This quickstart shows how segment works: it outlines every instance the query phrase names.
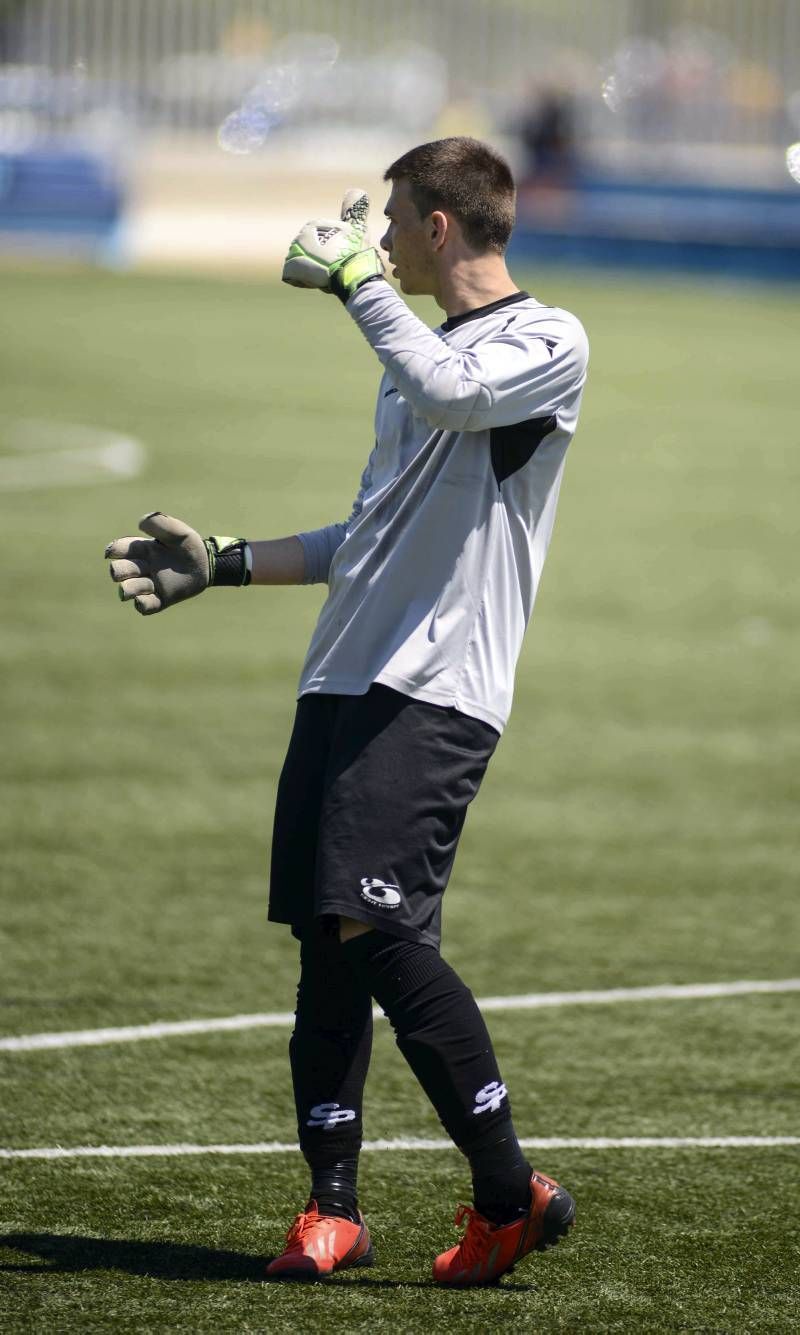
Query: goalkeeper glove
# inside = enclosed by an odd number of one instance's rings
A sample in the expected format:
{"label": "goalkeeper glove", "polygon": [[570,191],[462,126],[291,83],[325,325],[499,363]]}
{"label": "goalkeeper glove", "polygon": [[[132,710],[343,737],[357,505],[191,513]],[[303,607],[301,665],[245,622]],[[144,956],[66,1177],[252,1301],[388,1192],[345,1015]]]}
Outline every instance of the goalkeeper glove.
{"label": "goalkeeper glove", "polygon": [[197,595],[211,585],[242,585],[250,582],[250,571],[246,557],[246,541],[240,538],[212,537],[204,539],[184,522],[160,512],[154,512],[143,517],[139,524],[140,531],[150,536],[143,539],[134,536],[116,539],[105,549],[105,558],[111,558],[110,573],[112,580],[119,585],[119,596],[124,601],[132,599],[137,610],[144,615],[152,614]]}
{"label": "goalkeeper glove", "polygon": [[370,198],[360,189],[349,189],[344,197],[340,220],[320,220],[307,222],[291,244],[283,269],[283,281],[294,286],[319,289],[337,295],[344,304],[361,285],[384,275],[384,266],[378,251],[369,245],[366,230]]}

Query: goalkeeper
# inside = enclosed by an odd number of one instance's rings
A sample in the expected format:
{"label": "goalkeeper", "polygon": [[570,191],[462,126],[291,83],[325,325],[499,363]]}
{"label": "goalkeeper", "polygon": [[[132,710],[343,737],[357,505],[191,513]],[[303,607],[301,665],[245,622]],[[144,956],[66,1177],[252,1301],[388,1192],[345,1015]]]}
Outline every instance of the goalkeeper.
{"label": "goalkeeper", "polygon": [[489,147],[469,138],[450,138],[416,147],[390,165],[383,249],[404,294],[431,294],[447,316],[434,332],[420,321],[385,279],[382,260],[366,237],[366,196],[349,191],[339,219],[308,222],[288,250],[284,281],[337,296],[382,364],[372,448],[350,516],[344,523],[271,541],[201,537],[183,522],[155,512],[141,522],[146,538],[121,538],[108,547],[112,577],[142,614],[154,614],[213,585],[328,583],[328,592],[302,670],[295,723],[276,798],[269,917],[290,926],[300,943],[301,971],[290,1054],[300,1145],[311,1172],[310,1198],[289,1229],[285,1250],[267,1266],[272,1278],[314,1278],[374,1260],[357,1195],[363,1088],[370,1057],[373,998],[388,1015],[399,1046],[452,1139],[470,1162],[475,1204],[459,1208],[462,1238],[433,1261],[435,1281],[465,1287],[495,1281],[528,1253],[556,1243],[574,1221],[574,1203],[565,1188],[527,1163],[514,1130],[507,1092],[482,1015],[467,987],[439,954],[441,905],[464,820],[510,712],[515,667],[550,539],[567,448],[575,430],[587,362],[586,336],[576,318],[517,289],[503,261],[514,219],[514,186],[507,164]]}

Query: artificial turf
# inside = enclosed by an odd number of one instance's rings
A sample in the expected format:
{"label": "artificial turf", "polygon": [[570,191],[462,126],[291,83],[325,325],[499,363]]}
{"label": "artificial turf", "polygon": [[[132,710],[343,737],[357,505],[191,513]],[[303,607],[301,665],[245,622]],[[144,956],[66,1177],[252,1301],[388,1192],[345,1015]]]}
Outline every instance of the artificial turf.
{"label": "artificial turf", "polygon": [[[320,589],[219,591],[147,622],[117,603],[101,557],[104,544],[154,507],[174,512],[206,531],[275,536],[345,517],[369,446],[376,365],[362,338],[334,304],[278,285],[37,271],[0,274],[0,457],[11,452],[19,420],[98,426],[138,438],[148,450],[145,472],[132,480],[2,492],[2,938],[1,1031],[7,1035],[292,1008],[297,952],[287,932],[264,924],[265,872],[273,791],[290,728],[298,666],[321,599]],[[797,581],[796,297],[772,289],[692,286],[552,273],[520,276],[534,293],[580,314],[593,342],[590,381],[533,625],[522,656],[514,715],[469,819],[445,907],[445,952],[478,995],[796,976],[798,848]],[[586,1330],[791,1330],[796,1324],[798,1150],[553,1150],[539,1165],[575,1189],[580,1225],[566,1245],[524,1265],[498,1290],[448,1295],[428,1285],[431,1256],[452,1239],[451,1213],[469,1183],[454,1151],[365,1154],[361,1196],[379,1255],[378,1267],[310,1290],[260,1284],[261,1269],[303,1197],[305,1176],[295,1156],[4,1163],[0,1258],[0,1326],[13,1330]],[[798,1002],[791,994],[498,1013],[489,1017],[521,1134],[548,1136],[796,1135]],[[284,1029],[2,1055],[2,1147],[292,1140],[294,1135]],[[435,1119],[380,1025],[366,1099],[369,1137],[439,1135]]]}

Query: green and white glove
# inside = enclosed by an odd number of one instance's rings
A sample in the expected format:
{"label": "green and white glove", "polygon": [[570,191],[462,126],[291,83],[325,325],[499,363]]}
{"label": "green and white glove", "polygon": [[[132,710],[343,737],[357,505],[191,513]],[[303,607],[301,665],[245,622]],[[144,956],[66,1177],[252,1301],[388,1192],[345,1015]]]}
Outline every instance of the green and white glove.
{"label": "green and white glove", "polygon": [[215,537],[204,538],[182,521],[160,512],[152,512],[142,518],[138,528],[149,537],[141,538],[135,536],[119,538],[110,543],[105,550],[105,557],[111,559],[110,576],[119,586],[119,597],[124,601],[133,600],[137,611],[144,615],[151,615],[197,595],[212,585],[242,585],[250,582],[250,572],[246,557],[246,542],[243,538]]}
{"label": "green and white glove", "polygon": [[369,198],[363,190],[354,188],[347,191],[343,200],[340,220],[317,220],[306,223],[291,244],[283,269],[282,280],[297,287],[314,288],[336,295],[345,303],[362,284],[384,276],[384,266],[379,252],[369,245],[367,234],[367,218],[369,210]]}

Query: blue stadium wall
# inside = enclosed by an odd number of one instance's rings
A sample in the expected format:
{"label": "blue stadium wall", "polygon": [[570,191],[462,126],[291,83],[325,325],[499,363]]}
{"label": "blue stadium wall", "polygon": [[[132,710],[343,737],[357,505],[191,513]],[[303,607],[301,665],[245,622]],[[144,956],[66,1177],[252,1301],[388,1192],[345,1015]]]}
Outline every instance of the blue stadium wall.
{"label": "blue stadium wall", "polygon": [[42,255],[59,255],[110,263],[114,257],[125,204],[125,192],[121,173],[113,162],[81,149],[43,148],[26,152],[0,153],[0,249],[27,251]]}
{"label": "blue stadium wall", "polygon": [[756,190],[585,176],[566,186],[530,184],[520,188],[517,225],[510,249],[511,259],[530,264],[548,263],[677,271],[779,280],[800,281],[800,188]]}
{"label": "blue stadium wall", "polygon": [[[517,224],[510,251],[512,260],[539,265],[546,263],[666,270],[790,281],[800,281],[800,187],[759,191],[585,175],[566,185],[527,184],[520,187]],[[120,238],[126,202],[122,175],[116,164],[80,150],[46,150],[0,155],[0,249],[22,245],[40,252],[67,253],[104,263],[121,261]]]}

